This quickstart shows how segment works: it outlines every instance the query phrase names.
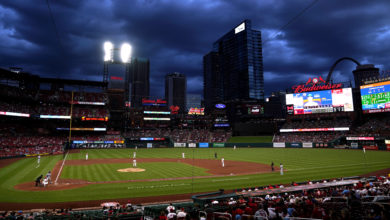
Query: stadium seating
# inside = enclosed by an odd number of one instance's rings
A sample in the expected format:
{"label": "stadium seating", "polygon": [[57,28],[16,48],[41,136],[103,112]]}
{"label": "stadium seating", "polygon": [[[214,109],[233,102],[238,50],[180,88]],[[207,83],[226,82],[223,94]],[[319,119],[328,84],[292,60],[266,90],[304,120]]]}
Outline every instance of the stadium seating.
{"label": "stadium seating", "polygon": [[[299,190],[282,193],[269,194],[260,196],[252,196],[249,194],[236,195],[230,194],[209,200],[209,202],[202,204],[189,202],[168,204],[157,204],[142,206],[134,206],[130,204],[125,204],[97,209],[86,209],[74,210],[70,209],[36,210],[30,211],[6,212],[0,213],[2,218],[9,219],[26,219],[30,218],[39,219],[139,219],[203,219],[207,220],[218,219],[338,219],[390,219],[390,182],[389,178],[378,176],[379,177],[362,178],[354,184],[350,184],[305,190],[305,185],[309,186],[312,182],[301,183]],[[169,216],[168,205],[171,212],[176,213]],[[322,182],[333,180],[320,180]],[[293,182],[292,186],[298,185]]]}

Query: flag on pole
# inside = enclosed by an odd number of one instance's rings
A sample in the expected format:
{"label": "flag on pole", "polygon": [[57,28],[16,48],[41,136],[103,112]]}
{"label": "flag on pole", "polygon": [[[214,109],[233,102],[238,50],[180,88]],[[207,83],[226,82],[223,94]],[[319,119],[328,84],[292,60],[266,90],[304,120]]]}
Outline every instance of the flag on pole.
{"label": "flag on pole", "polygon": [[364,146],[363,149],[364,155],[366,152]]}

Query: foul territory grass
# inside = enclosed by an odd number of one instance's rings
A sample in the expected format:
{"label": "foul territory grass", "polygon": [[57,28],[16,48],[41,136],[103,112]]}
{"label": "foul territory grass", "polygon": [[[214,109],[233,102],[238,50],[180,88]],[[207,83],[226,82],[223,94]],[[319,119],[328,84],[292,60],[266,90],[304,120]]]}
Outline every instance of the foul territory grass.
{"label": "foul territory grass", "polygon": [[[194,158],[213,159],[216,152],[219,158],[224,157],[227,164],[229,160],[246,161],[267,164],[273,162],[277,165],[282,162],[286,170],[285,175],[281,176],[277,172],[273,173],[239,176],[213,177],[201,179],[192,178],[184,180],[178,180],[143,182],[134,182],[99,184],[92,184],[81,188],[58,191],[30,192],[15,190],[14,186],[21,183],[34,181],[36,177],[52,169],[56,163],[62,159],[62,155],[42,157],[40,166],[37,167],[37,158],[24,158],[8,166],[0,168],[0,202],[57,202],[91,200],[140,197],[186,193],[195,193],[225,189],[233,189],[283,183],[287,184],[293,181],[302,181],[358,175],[390,167],[390,152],[380,151],[366,151],[365,155],[359,150],[313,149],[285,149],[263,148],[239,148],[235,150],[231,148],[194,149],[188,148],[172,148],[168,149],[138,149],[136,158],[180,158],[183,151],[187,158]],[[110,169],[104,168],[105,165],[71,166],[65,166],[61,178],[87,179],[92,181],[105,180],[112,181],[126,179],[128,176],[113,176],[108,174],[118,166],[122,168],[130,167],[130,164],[107,164]],[[194,176],[203,175],[204,169],[180,163],[167,163],[168,167],[163,168],[159,171],[149,173],[145,172],[141,178],[148,179],[161,178],[155,175],[180,176]],[[129,158],[133,153],[133,149],[105,149],[101,150],[83,150],[79,153],[69,154],[66,160],[84,159],[87,151],[90,159],[101,158]],[[140,166],[147,165],[156,165],[160,168],[162,163],[141,163]],[[87,171],[96,174],[88,176]]]}

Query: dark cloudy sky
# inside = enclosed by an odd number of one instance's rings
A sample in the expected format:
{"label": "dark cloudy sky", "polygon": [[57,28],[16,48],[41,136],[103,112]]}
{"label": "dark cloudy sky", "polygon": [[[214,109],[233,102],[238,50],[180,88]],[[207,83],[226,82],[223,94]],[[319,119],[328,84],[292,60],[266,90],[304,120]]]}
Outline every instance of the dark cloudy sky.
{"label": "dark cloudy sky", "polygon": [[[102,43],[108,39],[118,46],[125,41],[133,45],[133,56],[150,58],[151,67],[151,95],[159,96],[163,95],[163,78],[166,73],[179,72],[186,74],[188,78],[188,94],[201,94],[203,81],[202,56],[210,51],[212,43],[245,19],[252,19],[252,27],[263,32],[264,72],[266,95],[276,90],[287,88],[312,76],[326,76],[331,65],[340,57],[349,56],[362,63],[373,63],[382,70],[390,70],[390,0],[320,0],[312,7],[279,32],[279,30],[314,0],[146,0],[49,0],[52,13],[58,32],[58,37],[45,0],[1,0],[0,5],[0,67],[18,66],[23,67],[25,71],[47,77],[69,78],[87,80],[102,80],[103,58]],[[355,67],[354,63],[344,62],[339,65],[334,73],[334,81],[343,81],[352,79],[352,71]]]}

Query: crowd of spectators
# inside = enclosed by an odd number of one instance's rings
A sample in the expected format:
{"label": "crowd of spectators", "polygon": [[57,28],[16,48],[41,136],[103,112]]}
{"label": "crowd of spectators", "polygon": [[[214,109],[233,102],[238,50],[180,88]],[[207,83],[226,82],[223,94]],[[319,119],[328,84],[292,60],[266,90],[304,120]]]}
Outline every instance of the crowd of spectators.
{"label": "crowd of spectators", "polygon": [[352,121],[350,119],[346,118],[341,118],[343,119],[324,119],[306,120],[308,119],[302,120],[297,120],[286,122],[282,127],[282,129],[291,129],[310,128],[327,128],[344,127],[348,127],[348,128],[352,125]]}
{"label": "crowd of spectators", "polygon": [[[72,92],[68,91],[52,90],[33,90],[22,88],[12,86],[2,85],[0,89],[0,96],[9,97],[14,97],[28,99],[36,101],[49,102],[60,102],[69,103],[72,97]],[[73,101],[96,102],[102,102],[106,103],[108,99],[107,95],[103,93],[83,92],[74,92]]]}
{"label": "crowd of spectators", "polygon": [[281,133],[274,136],[273,142],[312,142],[325,143],[333,140],[341,136],[345,136],[347,134],[344,132],[335,132],[325,131],[323,132],[301,132]]}
{"label": "crowd of spectators", "polygon": [[187,143],[210,142],[226,142],[231,136],[231,131],[219,130],[211,131],[207,129],[149,129],[140,129],[128,131],[124,133],[124,137],[131,138],[151,137],[158,138],[164,138],[169,137],[173,142],[178,143]]}
{"label": "crowd of spectators", "polygon": [[7,157],[27,155],[42,154],[51,154],[62,153],[63,149],[63,143],[66,139],[61,137],[39,136],[0,136],[0,157]]}
{"label": "crowd of spectators", "polygon": [[389,219],[390,217],[390,183],[389,179],[384,177],[380,177],[372,181],[363,182],[359,181],[357,184],[344,186],[330,187],[319,189],[276,194],[269,194],[264,196],[233,198],[221,200],[215,200],[210,203],[205,205],[204,211],[207,213],[205,219],[281,219],[300,218],[323,219]]}
{"label": "crowd of spectators", "polygon": [[[28,105],[20,103],[12,103],[0,102],[0,111],[7,112],[12,112],[29,114],[42,115],[62,115],[66,116],[70,115],[71,110],[69,105],[65,107],[63,106],[57,106],[50,104]],[[99,106],[89,107],[74,106],[72,112],[73,117],[77,118],[86,117],[91,117],[100,118],[109,117],[109,112],[107,108]]]}
{"label": "crowd of spectators", "polygon": [[390,117],[386,116],[382,116],[384,117],[371,117],[367,119],[359,126],[358,126],[354,129],[354,133],[363,136],[373,136],[380,135],[385,136],[390,135]]}

